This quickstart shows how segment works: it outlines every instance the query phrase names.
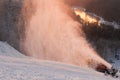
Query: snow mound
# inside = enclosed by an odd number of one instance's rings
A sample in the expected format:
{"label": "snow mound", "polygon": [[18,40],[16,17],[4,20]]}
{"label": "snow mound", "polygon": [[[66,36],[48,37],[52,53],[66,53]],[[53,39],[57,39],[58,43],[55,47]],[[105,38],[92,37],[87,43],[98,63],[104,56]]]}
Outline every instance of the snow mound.
{"label": "snow mound", "polygon": [[82,68],[77,66],[70,65],[56,62],[46,61],[38,60],[26,57],[6,43],[0,42],[0,80],[118,80],[108,76],[104,76],[104,74],[97,72],[91,69],[86,68]]}
{"label": "snow mound", "polygon": [[25,57],[25,56],[16,50],[12,47],[6,42],[0,42],[0,55],[13,57],[17,57],[20,58]]}

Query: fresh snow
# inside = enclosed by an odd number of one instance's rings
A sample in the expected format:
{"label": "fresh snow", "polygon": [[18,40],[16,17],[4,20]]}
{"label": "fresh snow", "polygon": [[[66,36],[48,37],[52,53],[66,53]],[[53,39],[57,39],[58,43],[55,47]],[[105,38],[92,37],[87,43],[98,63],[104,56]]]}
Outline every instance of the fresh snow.
{"label": "fresh snow", "polygon": [[5,56],[15,57],[19,57],[20,58],[25,57],[25,56],[16,50],[8,44],[6,43],[8,42],[0,42],[0,55]]}
{"label": "fresh snow", "polygon": [[[120,80],[120,79],[113,78],[109,76],[104,76],[104,74],[97,72],[91,69],[86,68],[82,68],[80,67],[67,64],[56,62],[48,61],[38,60],[31,58],[27,57],[23,55],[19,52],[6,43],[4,42],[0,42],[0,80]],[[120,62],[119,60],[119,62],[115,62],[119,64]]]}

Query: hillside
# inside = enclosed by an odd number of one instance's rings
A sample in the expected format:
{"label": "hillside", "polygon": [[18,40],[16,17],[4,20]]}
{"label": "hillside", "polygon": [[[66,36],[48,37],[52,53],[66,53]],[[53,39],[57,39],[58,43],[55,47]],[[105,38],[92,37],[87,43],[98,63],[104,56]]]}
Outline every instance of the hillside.
{"label": "hillside", "polygon": [[[0,80],[8,80],[6,79],[13,80],[102,80],[119,80],[119,77],[118,79],[110,77],[111,76],[106,76],[103,74],[95,71],[91,69],[85,68],[80,67],[66,64],[56,62],[46,61],[42,61],[31,58],[29,58],[20,54],[18,54],[20,53],[6,43],[2,42],[0,42]],[[117,64],[119,64],[118,62]]]}

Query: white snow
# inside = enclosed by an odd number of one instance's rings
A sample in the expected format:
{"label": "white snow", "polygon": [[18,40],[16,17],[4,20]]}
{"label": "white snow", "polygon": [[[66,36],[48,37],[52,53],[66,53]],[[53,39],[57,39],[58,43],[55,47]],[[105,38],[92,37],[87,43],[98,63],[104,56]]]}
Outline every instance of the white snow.
{"label": "white snow", "polygon": [[0,55],[14,57],[22,57],[20,58],[24,57],[25,57],[25,56],[16,50],[8,44],[6,43],[8,42],[0,42]]}
{"label": "white snow", "polygon": [[[91,69],[83,68],[76,66],[60,63],[57,62],[38,60],[31,58],[29,58],[23,55],[19,52],[6,43],[2,42],[0,42],[0,80],[120,80],[120,79],[116,79],[109,76],[104,76],[104,74],[97,72]],[[119,61],[118,63],[120,63]]]}

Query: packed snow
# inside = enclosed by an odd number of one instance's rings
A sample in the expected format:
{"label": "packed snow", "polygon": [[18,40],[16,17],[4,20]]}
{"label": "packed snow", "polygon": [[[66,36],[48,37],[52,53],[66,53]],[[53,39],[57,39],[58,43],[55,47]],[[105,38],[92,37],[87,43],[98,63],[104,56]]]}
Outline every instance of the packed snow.
{"label": "packed snow", "polygon": [[[105,76],[104,74],[97,72],[91,69],[78,67],[78,66],[71,65],[57,62],[48,61],[38,60],[31,58],[27,57],[23,55],[12,47],[5,42],[0,42],[0,80],[120,80],[119,78],[113,78],[109,76]],[[115,62],[120,66],[120,61]]]}

